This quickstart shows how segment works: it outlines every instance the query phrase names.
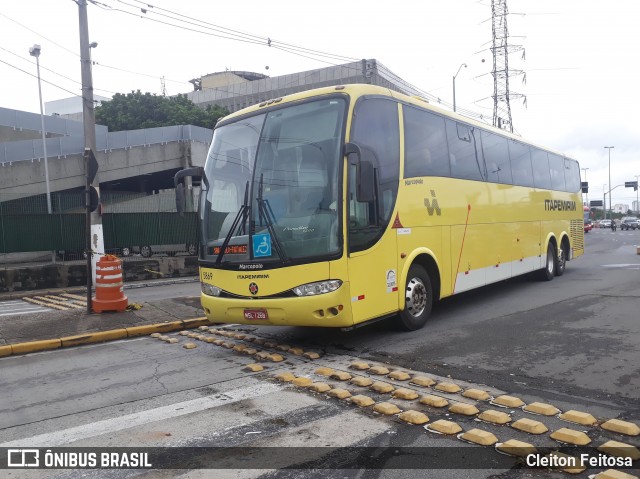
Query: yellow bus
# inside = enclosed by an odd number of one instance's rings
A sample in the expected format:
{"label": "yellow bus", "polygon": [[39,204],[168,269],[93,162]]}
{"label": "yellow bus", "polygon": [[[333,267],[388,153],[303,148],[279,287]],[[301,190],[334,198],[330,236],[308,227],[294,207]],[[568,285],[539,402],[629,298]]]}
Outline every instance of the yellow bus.
{"label": "yellow bus", "polygon": [[399,328],[413,330],[423,327],[436,300],[533,271],[545,281],[564,274],[567,261],[582,255],[584,238],[579,163],[494,128],[430,105],[426,101],[372,85],[346,85],[306,91],[264,102],[229,115],[218,122],[204,168],[191,168],[175,174],[178,210],[184,202],[183,176],[202,176],[200,257],[201,303],[211,322],[350,328],[395,315]]}

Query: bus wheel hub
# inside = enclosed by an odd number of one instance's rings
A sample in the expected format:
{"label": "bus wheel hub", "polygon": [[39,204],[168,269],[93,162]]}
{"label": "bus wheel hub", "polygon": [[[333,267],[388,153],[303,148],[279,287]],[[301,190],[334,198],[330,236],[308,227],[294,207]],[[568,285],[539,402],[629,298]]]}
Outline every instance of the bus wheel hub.
{"label": "bus wheel hub", "polygon": [[407,283],[406,296],[406,306],[409,312],[415,317],[420,316],[426,307],[427,301],[427,294],[425,286],[419,278],[413,278]]}

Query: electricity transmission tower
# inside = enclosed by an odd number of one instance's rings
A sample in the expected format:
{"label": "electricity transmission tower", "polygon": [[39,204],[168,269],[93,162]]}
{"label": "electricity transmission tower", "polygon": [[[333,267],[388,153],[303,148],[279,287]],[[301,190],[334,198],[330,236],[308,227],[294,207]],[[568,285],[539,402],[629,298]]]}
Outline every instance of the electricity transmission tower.
{"label": "electricity transmission tower", "polygon": [[509,44],[509,35],[507,23],[508,9],[507,0],[491,0],[492,12],[492,40],[493,68],[492,73],[494,80],[494,91],[492,97],[494,101],[493,114],[493,126],[513,132],[513,128],[510,99],[523,98],[526,106],[526,98],[523,94],[511,92],[509,88],[509,78],[514,76],[523,75],[523,82],[525,78],[523,70],[510,70],[508,63],[510,53],[522,51],[524,60],[524,48],[520,45]]}

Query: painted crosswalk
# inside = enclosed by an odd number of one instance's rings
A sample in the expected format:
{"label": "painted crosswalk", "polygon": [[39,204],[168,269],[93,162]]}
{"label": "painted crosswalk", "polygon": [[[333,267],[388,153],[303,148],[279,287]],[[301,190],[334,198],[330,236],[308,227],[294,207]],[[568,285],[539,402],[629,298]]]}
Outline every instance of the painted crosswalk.
{"label": "painted crosswalk", "polygon": [[0,302],[0,317],[16,315],[39,313],[40,312],[50,311],[50,309],[46,307],[39,305],[29,303],[22,300],[10,300]]}
{"label": "painted crosswalk", "polygon": [[77,310],[86,308],[86,298],[79,295],[68,293],[63,293],[55,295],[40,295],[13,300],[4,301],[0,302],[0,317],[18,315],[38,313],[50,311],[54,310],[63,311]]}

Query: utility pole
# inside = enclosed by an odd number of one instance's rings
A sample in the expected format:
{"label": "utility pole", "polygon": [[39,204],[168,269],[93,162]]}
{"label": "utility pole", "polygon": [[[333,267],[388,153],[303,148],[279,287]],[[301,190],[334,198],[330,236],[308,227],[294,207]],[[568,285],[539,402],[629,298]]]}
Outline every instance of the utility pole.
{"label": "utility pole", "polygon": [[91,194],[94,187],[99,201],[99,190],[97,181],[95,188],[93,185],[97,170],[97,164],[94,155],[96,151],[95,117],[90,48],[98,45],[89,43],[87,8],[87,0],[77,0],[79,11],[79,27],[82,89],[83,116],[86,176],[86,188],[85,192],[86,208],[86,237],[87,259],[87,312],[92,313],[91,287],[95,280],[97,255],[104,254],[104,245],[102,225],[99,205],[96,211],[91,211]]}
{"label": "utility pole", "polygon": [[511,92],[509,86],[509,77],[524,74],[522,70],[509,70],[508,59],[509,54],[522,50],[524,60],[524,48],[520,45],[509,44],[509,35],[507,23],[508,9],[506,0],[491,0],[492,13],[492,40],[493,68],[492,73],[494,80],[494,89],[492,97],[494,101],[493,114],[493,126],[513,132],[513,127],[510,103],[510,99],[523,98],[526,106],[526,98],[523,94]]}

